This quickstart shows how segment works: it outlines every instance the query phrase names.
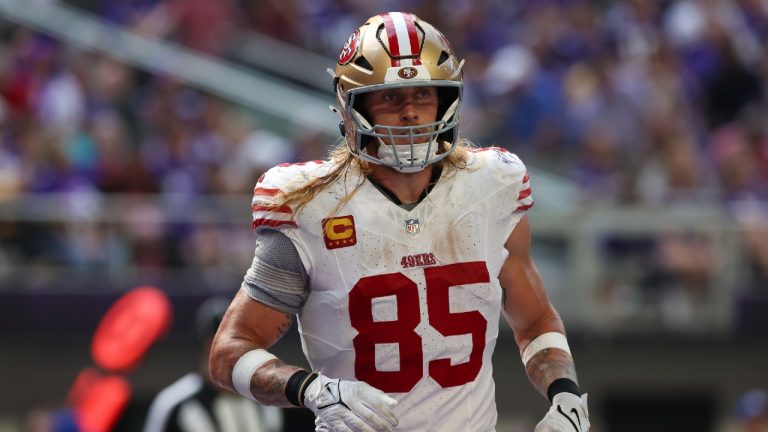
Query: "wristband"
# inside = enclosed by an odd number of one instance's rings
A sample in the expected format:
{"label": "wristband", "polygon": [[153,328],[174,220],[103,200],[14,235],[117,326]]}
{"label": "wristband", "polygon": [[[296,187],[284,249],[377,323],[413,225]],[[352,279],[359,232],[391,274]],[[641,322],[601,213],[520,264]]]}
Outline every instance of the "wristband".
{"label": "wristband", "polygon": [[527,345],[523,352],[522,359],[524,365],[527,365],[528,361],[537,353],[542,350],[550,348],[556,348],[564,351],[570,354],[570,351],[566,337],[562,333],[554,332],[549,332],[541,334]]}
{"label": "wristband", "polygon": [[320,374],[317,372],[311,372],[302,383],[299,392],[298,397],[300,402],[300,406],[304,407],[304,402],[305,392],[307,388],[312,382],[318,378]]}
{"label": "wristband", "polygon": [[288,401],[295,406],[301,407],[304,405],[299,397],[303,386],[310,373],[304,370],[297,371],[291,376],[286,384],[285,391],[285,395]]}
{"label": "wristband", "polygon": [[577,383],[572,380],[568,378],[559,378],[552,382],[548,388],[547,392],[547,396],[550,402],[552,402],[555,395],[565,392],[573,394],[580,397],[582,393],[579,388]]}
{"label": "wristband", "polygon": [[256,349],[248,352],[239,358],[234,367],[232,373],[232,382],[233,386],[238,393],[243,396],[250,399],[256,400],[250,389],[252,376],[257,369],[267,362],[278,358],[264,349]]}

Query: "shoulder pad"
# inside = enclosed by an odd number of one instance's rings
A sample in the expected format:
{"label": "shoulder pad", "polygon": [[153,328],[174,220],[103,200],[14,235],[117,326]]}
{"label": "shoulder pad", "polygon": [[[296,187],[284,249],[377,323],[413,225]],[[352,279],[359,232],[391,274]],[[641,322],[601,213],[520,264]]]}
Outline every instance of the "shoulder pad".
{"label": "shoulder pad", "polygon": [[516,203],[515,211],[520,211],[527,210],[533,206],[533,199],[531,195],[531,188],[526,166],[518,156],[503,148],[497,147],[472,149],[472,153],[478,158],[474,162],[479,170],[484,171],[493,183],[500,183],[501,187],[516,186],[513,196],[508,197],[511,199],[515,199]]}
{"label": "shoulder pad", "polygon": [[524,164],[518,156],[503,148],[497,147],[475,148],[471,151],[477,158],[475,162],[480,169],[489,170],[495,176],[506,177],[510,177],[510,180],[519,180],[526,172],[526,168]]}
{"label": "shoulder pad", "polygon": [[285,226],[296,226],[294,219],[294,209],[291,205],[280,204],[280,195],[301,188],[314,178],[323,174],[329,163],[321,160],[291,164],[280,164],[270,169],[260,177],[253,192],[252,207],[252,225],[253,229],[275,228]]}

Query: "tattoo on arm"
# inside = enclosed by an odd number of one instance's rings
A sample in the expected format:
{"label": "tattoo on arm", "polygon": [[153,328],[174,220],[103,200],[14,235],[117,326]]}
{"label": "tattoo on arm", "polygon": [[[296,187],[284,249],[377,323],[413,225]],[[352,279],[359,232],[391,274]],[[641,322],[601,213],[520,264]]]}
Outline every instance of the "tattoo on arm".
{"label": "tattoo on arm", "polygon": [[293,322],[293,318],[291,316],[287,315],[286,316],[288,319],[278,323],[278,327],[277,329],[279,333],[278,340],[281,339],[290,328]]}
{"label": "tattoo on arm", "polygon": [[259,368],[252,378],[251,385],[251,392],[258,401],[264,404],[285,407],[292,407],[295,406],[287,400],[285,394],[285,387],[290,377],[297,371],[301,369],[300,367],[288,365],[278,359],[268,363]]}
{"label": "tattoo on arm", "polygon": [[539,392],[547,398],[547,390],[550,384],[557,379],[562,378],[567,378],[577,382],[575,367],[574,362],[570,354],[562,350],[550,348],[542,350],[534,355],[529,361],[526,366],[526,372],[530,381]]}
{"label": "tattoo on arm", "polygon": [[[301,368],[296,366],[288,365],[279,359],[269,362],[265,364],[254,373],[251,383],[251,391],[255,398],[262,403],[270,405],[289,407],[294,406],[285,398],[285,387],[290,377]],[[285,314],[285,320],[279,320],[277,323],[278,340],[283,337],[290,328],[293,322],[293,316]]]}

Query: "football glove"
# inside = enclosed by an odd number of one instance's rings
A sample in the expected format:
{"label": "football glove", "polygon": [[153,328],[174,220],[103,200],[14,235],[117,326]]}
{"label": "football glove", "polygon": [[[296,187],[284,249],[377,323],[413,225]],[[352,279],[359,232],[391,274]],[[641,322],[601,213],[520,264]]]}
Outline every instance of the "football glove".
{"label": "football glove", "polygon": [[318,416],[315,419],[315,432],[332,432],[327,425],[323,422],[321,420]]}
{"label": "football glove", "polygon": [[579,397],[572,393],[562,392],[553,397],[552,405],[544,417],[536,426],[534,432],[588,432],[590,427],[589,417],[587,405],[587,393]]}
{"label": "football glove", "polygon": [[304,393],[304,405],[315,413],[317,430],[325,430],[349,432],[391,432],[399,422],[393,410],[398,402],[384,393],[364,382],[332,379],[320,374],[309,384]]}

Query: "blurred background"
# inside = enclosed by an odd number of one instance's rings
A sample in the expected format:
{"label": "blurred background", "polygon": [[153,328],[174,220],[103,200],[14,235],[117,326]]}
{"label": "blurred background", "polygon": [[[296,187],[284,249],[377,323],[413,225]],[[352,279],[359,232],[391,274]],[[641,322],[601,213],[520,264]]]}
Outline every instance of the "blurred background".
{"label": "blurred background", "polygon": [[[537,206],[529,213],[534,231],[534,255],[552,300],[565,320],[583,388],[589,392],[594,431],[758,432],[768,430],[765,390],[768,386],[768,46],[768,0],[600,0],[410,0],[0,0],[0,432],[39,430],[39,416],[62,405],[77,373],[90,364],[90,340],[101,316],[117,297],[137,285],[154,285],[168,294],[174,309],[173,327],[128,377],[135,398],[125,415],[140,426],[147,405],[158,391],[198,365],[198,347],[192,329],[196,307],[211,295],[233,296],[250,262],[255,238],[250,231],[250,194],[259,174],[277,163],[320,159],[339,136],[327,72],[350,33],[370,15],[391,10],[410,11],[440,28],[466,63],[462,134],[479,145],[504,147],[520,155],[529,167]],[[549,406],[528,384],[510,330],[503,324],[494,362],[501,431],[529,431]],[[295,328],[273,350],[287,360],[305,366]]]}

